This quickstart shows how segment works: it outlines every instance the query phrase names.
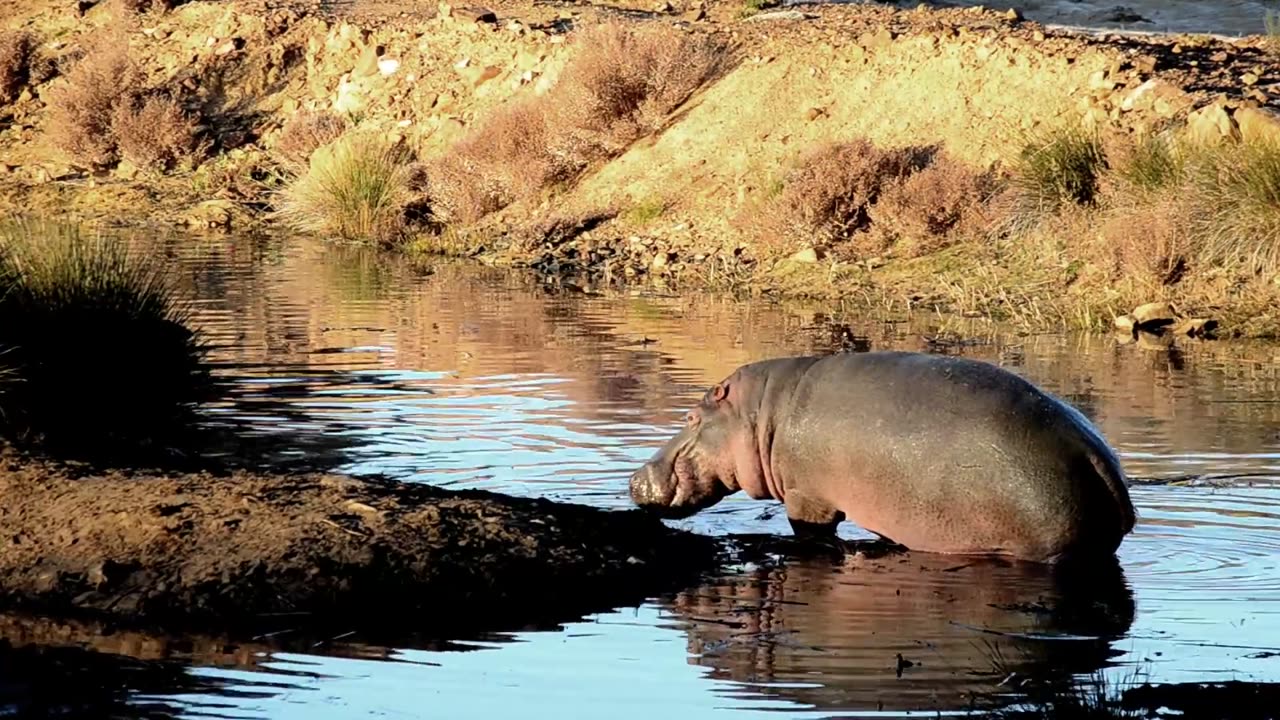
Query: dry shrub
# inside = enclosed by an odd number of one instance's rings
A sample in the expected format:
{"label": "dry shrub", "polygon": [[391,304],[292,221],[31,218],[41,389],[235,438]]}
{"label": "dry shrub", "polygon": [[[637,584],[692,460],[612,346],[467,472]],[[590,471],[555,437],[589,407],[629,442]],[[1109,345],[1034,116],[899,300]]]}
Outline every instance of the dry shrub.
{"label": "dry shrub", "polygon": [[1144,203],[1115,208],[1108,212],[1098,232],[1103,255],[1079,258],[1101,267],[1111,267],[1113,279],[1134,281],[1142,286],[1161,286],[1173,284],[1180,280],[1186,268],[1191,241],[1190,230],[1190,217],[1186,203],[1171,193],[1163,197]]}
{"label": "dry shrub", "polygon": [[726,53],[721,43],[708,38],[691,36],[666,25],[631,27],[611,23],[590,29],[580,38],[581,48],[565,69],[549,100],[553,126],[564,130],[558,144],[577,162],[585,164],[616,155],[641,136],[658,130],[669,114],[719,71]]}
{"label": "dry shrub", "polygon": [[518,200],[534,196],[553,184],[570,181],[593,163],[617,156],[639,137],[658,129],[667,116],[718,71],[726,50],[719,41],[691,36],[668,26],[633,27],[610,23],[584,32],[578,53],[564,70],[558,83],[544,96],[511,104],[499,109],[432,168],[434,214],[445,222],[471,223]]}
{"label": "dry shrub", "polygon": [[871,208],[885,188],[904,179],[927,163],[929,152],[916,148],[879,149],[863,138],[851,141],[824,144],[808,152],[788,175],[779,194],[759,209],[760,217],[758,225],[766,245],[790,244],[794,241],[808,245],[844,244],[869,226]]}
{"label": "dry shrub", "polygon": [[300,173],[306,170],[312,154],[315,150],[336,140],[348,129],[348,123],[344,118],[330,111],[304,111],[293,116],[284,124],[279,138],[274,147],[274,151],[282,165],[294,172]]}
{"label": "dry shrub", "polygon": [[902,256],[913,257],[941,250],[966,236],[980,231],[985,223],[984,204],[992,191],[993,184],[990,175],[977,172],[947,157],[938,155],[931,164],[915,173],[891,181],[868,211],[875,252],[882,252],[892,247]]}
{"label": "dry shrub", "polygon": [[282,192],[277,215],[287,224],[301,231],[345,239],[387,243],[400,239],[406,224],[406,214],[419,195],[414,185],[421,181],[403,145],[371,133],[352,133],[316,151],[311,158],[309,169]]}
{"label": "dry shrub", "polygon": [[50,129],[55,144],[74,158],[91,166],[108,166],[117,160],[117,143],[111,128],[117,104],[124,98],[129,97],[138,75],[124,42],[102,42],[88,52],[69,73],[64,84],[51,90],[49,99]]}
{"label": "dry shrub", "polygon": [[0,102],[7,103],[15,101],[28,82],[35,43],[33,38],[29,33],[21,31],[0,32]]}
{"label": "dry shrub", "polygon": [[196,119],[184,111],[180,104],[171,98],[160,94],[152,94],[145,97],[128,98],[117,105],[112,117],[111,129],[117,141],[119,150],[123,157],[139,168],[162,172],[172,169],[183,160],[198,160],[208,146],[200,141],[200,130]]}
{"label": "dry shrub", "polygon": [[436,163],[431,172],[433,214],[443,222],[469,224],[523,197],[535,194],[545,187],[572,174],[570,167],[550,151],[548,119],[544,103],[538,99],[513,103],[498,110],[485,124],[453,146],[448,155]]}

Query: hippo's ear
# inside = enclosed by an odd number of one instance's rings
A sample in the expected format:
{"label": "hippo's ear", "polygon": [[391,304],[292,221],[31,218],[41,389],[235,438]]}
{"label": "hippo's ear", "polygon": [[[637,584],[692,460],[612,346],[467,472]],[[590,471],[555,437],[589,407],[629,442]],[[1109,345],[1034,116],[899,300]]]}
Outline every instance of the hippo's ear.
{"label": "hippo's ear", "polygon": [[722,382],[723,383],[718,383],[710,390],[709,395],[710,400],[714,403],[718,403],[724,400],[727,396],[728,389],[726,384]]}

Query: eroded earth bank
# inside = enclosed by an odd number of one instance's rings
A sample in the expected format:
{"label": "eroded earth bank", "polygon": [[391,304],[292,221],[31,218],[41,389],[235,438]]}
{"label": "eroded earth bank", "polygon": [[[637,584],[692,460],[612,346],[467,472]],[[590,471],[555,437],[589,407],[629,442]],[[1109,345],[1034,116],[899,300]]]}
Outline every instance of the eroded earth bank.
{"label": "eroded earth bank", "polygon": [[275,225],[424,252],[465,254],[586,282],[704,285],[854,303],[880,302],[1007,318],[1035,327],[1103,326],[1143,302],[1174,301],[1177,316],[1221,318],[1223,334],[1276,334],[1277,129],[1277,58],[1270,39],[1073,33],[1021,19],[1017,11],[867,5],[790,8],[726,1],[603,6],[504,2],[480,8],[424,3],[275,4],[244,0],[172,2],[17,0],[1,11],[6,34],[0,137],[0,201],[7,210],[113,223],[159,222],[206,229]]}

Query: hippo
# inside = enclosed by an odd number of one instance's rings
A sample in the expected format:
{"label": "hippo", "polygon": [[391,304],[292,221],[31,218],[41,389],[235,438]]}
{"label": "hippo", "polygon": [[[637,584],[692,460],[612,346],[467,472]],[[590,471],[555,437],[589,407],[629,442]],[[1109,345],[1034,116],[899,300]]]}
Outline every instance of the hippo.
{"label": "hippo", "polygon": [[847,519],[889,542],[913,551],[962,555],[996,556],[1052,564],[1072,558],[1112,556],[1135,523],[1136,515],[1118,457],[1083,413],[1013,373],[984,361],[914,352],[883,351],[771,359],[744,365],[709,389],[685,418],[685,426],[630,478],[630,495],[635,505],[668,518],[689,517],[740,490],[753,499],[782,501],[794,534],[808,538],[834,537],[838,524]]}

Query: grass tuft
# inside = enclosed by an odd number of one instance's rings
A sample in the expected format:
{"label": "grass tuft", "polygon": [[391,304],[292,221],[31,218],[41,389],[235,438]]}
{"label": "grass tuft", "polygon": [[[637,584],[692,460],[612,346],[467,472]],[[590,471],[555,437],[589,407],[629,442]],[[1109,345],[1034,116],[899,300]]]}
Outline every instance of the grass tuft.
{"label": "grass tuft", "polygon": [[1254,274],[1274,275],[1280,268],[1280,142],[1259,139],[1241,143],[1199,149],[1197,166],[1192,174],[1191,184],[1196,211],[1193,226],[1197,241],[1197,254],[1203,262],[1230,268],[1239,268]]}
{"label": "grass tuft", "polygon": [[1115,168],[1116,175],[1127,187],[1142,192],[1156,192],[1176,185],[1183,181],[1186,169],[1185,155],[1170,136],[1159,134],[1148,134],[1143,136],[1125,152]]}
{"label": "grass tuft", "polygon": [[308,170],[282,191],[277,214],[287,225],[304,232],[347,240],[393,243],[401,238],[406,226],[406,213],[417,197],[415,190],[416,170],[411,163],[411,155],[401,144],[372,133],[354,132],[312,153]]}
{"label": "grass tuft", "polygon": [[17,226],[0,232],[0,363],[4,381],[0,399],[0,433],[12,441],[45,445],[108,446],[113,442],[156,443],[187,424],[193,406],[209,397],[212,385],[203,363],[204,349],[197,335],[188,326],[189,316],[157,259],[131,253],[117,241],[87,238],[66,229],[53,235]]}
{"label": "grass tuft", "polygon": [[1099,194],[1099,181],[1108,164],[1100,138],[1093,132],[1080,127],[1067,126],[1043,130],[1030,137],[1013,163],[1011,184],[1012,204],[1008,221],[1017,229],[1026,229],[1070,205],[1093,206]]}

